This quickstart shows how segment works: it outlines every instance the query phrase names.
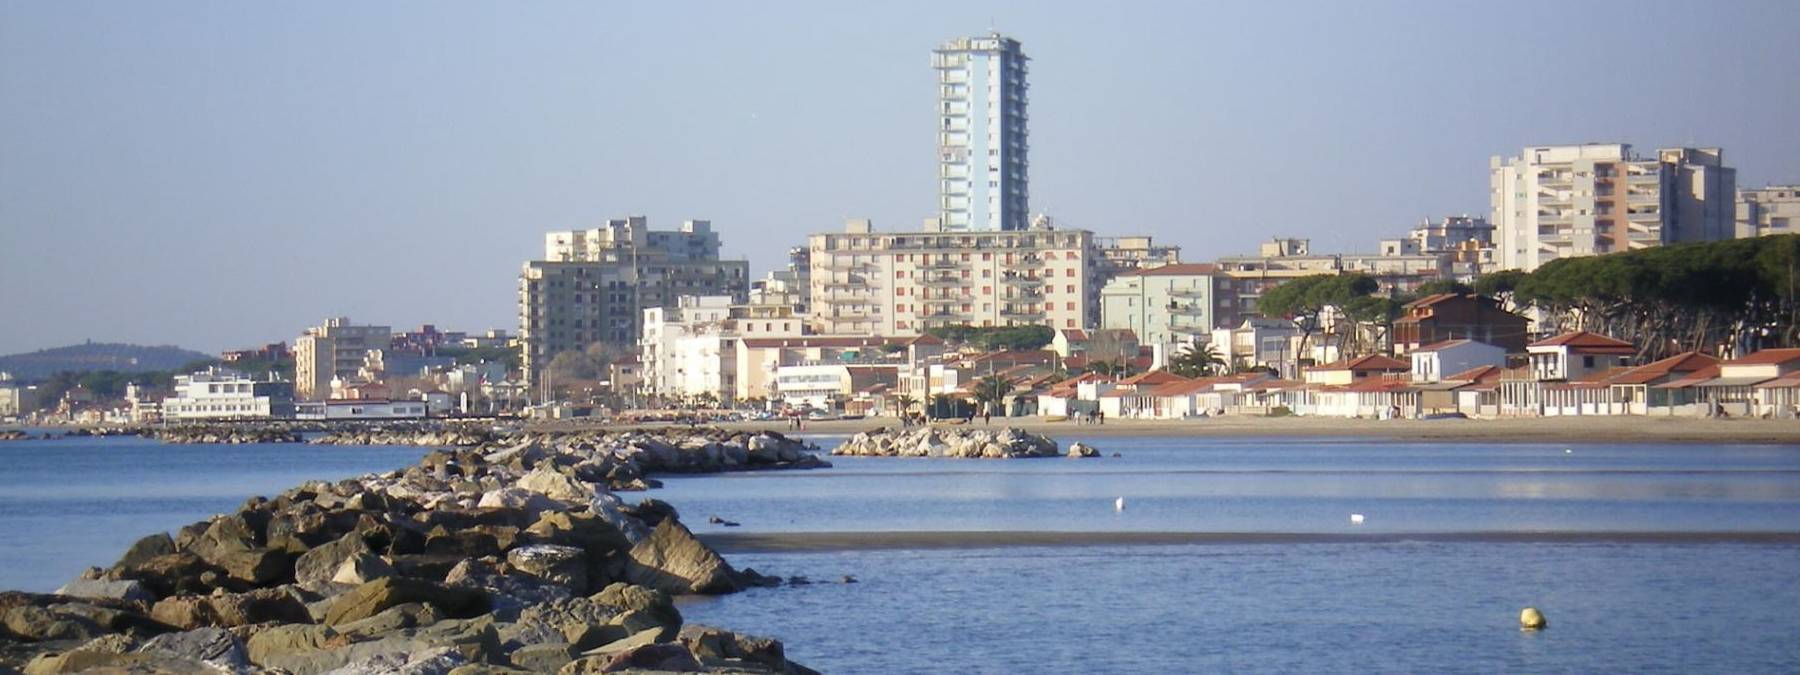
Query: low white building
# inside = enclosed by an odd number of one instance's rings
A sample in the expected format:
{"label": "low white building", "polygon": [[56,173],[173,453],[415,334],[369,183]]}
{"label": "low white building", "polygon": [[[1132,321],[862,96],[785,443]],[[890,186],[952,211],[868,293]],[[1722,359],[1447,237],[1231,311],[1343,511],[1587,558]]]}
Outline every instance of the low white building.
{"label": "low white building", "polygon": [[160,414],[165,421],[286,418],[295,415],[294,383],[275,379],[256,380],[236,371],[214,367],[204,371],[175,377],[174,394],[163,399]]}
{"label": "low white building", "polygon": [[424,401],[397,401],[374,399],[358,399],[354,400],[334,400],[300,403],[297,408],[296,417],[300,419],[317,420],[371,420],[422,419],[428,415],[428,403]]}
{"label": "low white building", "polygon": [[1413,351],[1410,355],[1412,366],[1412,383],[1431,383],[1440,381],[1450,375],[1462,373],[1481,366],[1505,367],[1506,351],[1497,346],[1465,339],[1454,339],[1427,345]]}

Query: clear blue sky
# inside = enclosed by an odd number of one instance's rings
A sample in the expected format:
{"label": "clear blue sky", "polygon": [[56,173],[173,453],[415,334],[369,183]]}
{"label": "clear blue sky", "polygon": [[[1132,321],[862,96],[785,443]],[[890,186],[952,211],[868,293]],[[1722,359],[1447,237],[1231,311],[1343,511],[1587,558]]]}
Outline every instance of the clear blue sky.
{"label": "clear blue sky", "polygon": [[994,27],[1023,41],[1031,62],[1032,209],[1101,233],[1149,233],[1182,245],[1191,261],[1248,251],[1271,235],[1311,236],[1316,250],[1366,250],[1424,216],[1487,211],[1487,158],[1529,145],[1589,141],[1723,146],[1743,185],[1800,180],[1800,2],[1632,2],[1004,3],[420,3],[64,2],[0,0],[0,354],[93,339],[172,343],[210,351],[287,338],[333,314],[403,326],[515,329],[519,264],[541,251],[542,233],[637,213],[664,227],[692,217],[713,220],[731,256],[747,256],[759,276],[808,232],[836,229],[845,217],[872,217],[882,229],[914,228],[933,212],[933,45]]}

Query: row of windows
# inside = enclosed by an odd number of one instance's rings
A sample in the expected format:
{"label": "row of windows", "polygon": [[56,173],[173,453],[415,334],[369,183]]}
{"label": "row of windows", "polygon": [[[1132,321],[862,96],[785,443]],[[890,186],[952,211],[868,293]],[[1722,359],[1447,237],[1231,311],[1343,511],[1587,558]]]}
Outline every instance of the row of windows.
{"label": "row of windows", "polygon": [[[984,295],[991,295],[994,293],[993,286],[982,286],[980,293]],[[895,287],[895,296],[906,296],[908,289],[905,287]],[[1076,293],[1076,286],[1072,284],[1065,285],[1065,293],[1072,294]],[[1043,290],[1047,293],[1055,293],[1055,285],[1051,284],[1046,284]],[[963,295],[959,293],[955,294],[946,293],[938,297],[953,297]],[[929,293],[925,293],[925,297],[931,297]],[[914,295],[919,296],[916,292]]]}
{"label": "row of windows", "polygon": [[[907,304],[901,303],[895,305],[896,313],[904,313],[909,311]],[[1076,311],[1076,302],[1065,302],[1065,311]],[[960,311],[966,313],[972,311],[972,304],[962,304]],[[982,303],[982,311],[992,311],[992,303]],[[1044,310],[1054,310],[1054,302],[1050,303],[1044,303]],[[915,305],[917,311],[924,312],[930,312],[922,305]],[[1035,303],[1027,306],[1032,307],[1036,307]]]}

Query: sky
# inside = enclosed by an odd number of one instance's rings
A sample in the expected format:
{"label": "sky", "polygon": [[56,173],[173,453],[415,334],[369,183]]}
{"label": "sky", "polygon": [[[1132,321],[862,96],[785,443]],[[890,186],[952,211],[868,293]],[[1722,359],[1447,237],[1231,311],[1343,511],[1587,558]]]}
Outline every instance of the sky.
{"label": "sky", "polygon": [[0,354],[95,340],[220,350],[288,339],[334,315],[400,327],[516,330],[518,272],[550,231],[592,227],[607,219],[642,214],[659,230],[689,219],[711,220],[729,257],[749,259],[755,276],[785,263],[785,250],[850,218],[871,218],[880,230],[914,229],[934,213],[934,45],[996,29],[1021,41],[1030,61],[1031,210],[1103,235],[1152,234],[1196,261],[1249,252],[1271,236],[1311,237],[1314,251],[1366,252],[1425,217],[1488,212],[1488,159],[1532,145],[1627,141],[1643,152],[1678,144],[1722,147],[1742,186],[1800,181],[1800,2],[1269,2],[1265,3],[927,2],[142,3],[0,0]]}

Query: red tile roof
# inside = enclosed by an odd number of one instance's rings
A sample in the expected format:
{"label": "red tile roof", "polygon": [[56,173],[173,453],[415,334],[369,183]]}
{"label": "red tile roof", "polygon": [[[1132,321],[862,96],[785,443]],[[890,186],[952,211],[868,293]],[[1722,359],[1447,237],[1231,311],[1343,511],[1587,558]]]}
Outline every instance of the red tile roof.
{"label": "red tile roof", "polygon": [[1800,358],[1800,349],[1790,348],[1765,349],[1737,359],[1727,361],[1722,365],[1761,365],[1782,364],[1790,362]]}
{"label": "red tile roof", "polygon": [[1447,381],[1488,382],[1498,381],[1505,370],[1499,366],[1487,365],[1473,368],[1451,375],[1442,379]]}
{"label": "red tile roof", "polygon": [[1360,370],[1391,371],[1406,371],[1411,369],[1411,364],[1385,355],[1375,354],[1352,359],[1347,361],[1343,360],[1320,366],[1314,366],[1308,370],[1313,371],[1346,370],[1356,371]]}
{"label": "red tile roof", "polygon": [[1574,331],[1528,344],[1529,347],[1548,347],[1559,346],[1568,348],[1572,351],[1609,354],[1632,354],[1636,352],[1636,347],[1630,343],[1610,337],[1587,331]]}
{"label": "red tile roof", "polygon": [[1207,378],[1171,382],[1158,386],[1146,393],[1154,397],[1184,396],[1210,389],[1214,383]]}
{"label": "red tile roof", "polygon": [[1701,368],[1692,372],[1685,377],[1652,387],[1659,389],[1672,389],[1692,387],[1719,378],[1720,367],[1716,364]]}
{"label": "red tile roof", "polygon": [[1705,354],[1690,351],[1663,359],[1631,369],[1614,378],[1611,384],[1628,385],[1647,384],[1663,378],[1693,372],[1719,363],[1718,359]]}
{"label": "red tile roof", "polygon": [[1167,384],[1173,382],[1185,382],[1187,379],[1164,370],[1155,370],[1126,378],[1118,383],[1122,386],[1133,386],[1140,385],[1153,386]]}

